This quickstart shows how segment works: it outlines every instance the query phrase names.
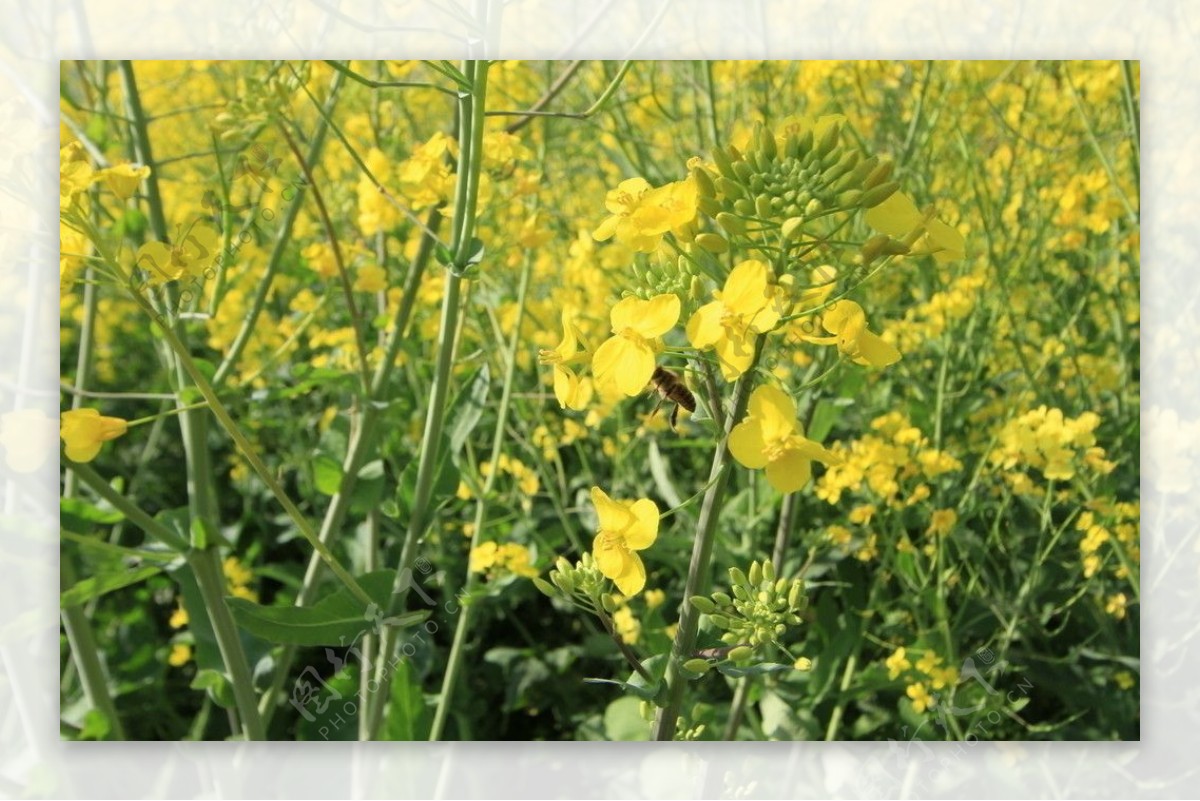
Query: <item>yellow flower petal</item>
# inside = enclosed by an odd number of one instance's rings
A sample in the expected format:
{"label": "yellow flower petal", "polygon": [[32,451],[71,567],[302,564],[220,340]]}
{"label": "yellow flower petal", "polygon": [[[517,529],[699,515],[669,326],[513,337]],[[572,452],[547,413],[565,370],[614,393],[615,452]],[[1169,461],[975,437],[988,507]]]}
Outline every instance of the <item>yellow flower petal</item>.
{"label": "yellow flower petal", "polygon": [[625,534],[625,541],[628,548],[635,551],[647,548],[654,543],[657,537],[660,515],[658,507],[652,500],[646,499],[635,500],[629,508],[636,522]]}
{"label": "yellow flower petal", "polygon": [[[628,321],[627,326],[635,331],[643,338],[653,339],[661,336],[675,326],[681,313],[681,305],[678,296],[674,294],[660,294],[647,301],[640,301],[640,305],[632,309],[633,315]],[[618,330],[616,322],[616,311],[614,307],[613,319],[614,330]]]}
{"label": "yellow flower petal", "polygon": [[744,466],[751,469],[761,469],[767,465],[767,459],[764,452],[766,447],[762,432],[762,427],[760,421],[751,417],[734,427],[730,433],[728,447],[735,459]]}
{"label": "yellow flower petal", "polygon": [[867,224],[879,232],[893,237],[902,238],[914,230],[925,219],[912,200],[897,190],[886,200],[870,209],[865,216]]}
{"label": "yellow flower petal", "polygon": [[611,577],[621,593],[627,596],[631,596],[641,592],[645,585],[646,575],[643,562],[637,554],[629,553],[625,569],[619,576]]}
{"label": "yellow flower petal", "polygon": [[751,396],[748,406],[749,415],[760,422],[763,439],[768,442],[783,440],[792,434],[797,429],[795,405],[791,397],[776,387],[769,385],[764,385],[757,388]]}
{"label": "yellow flower petal", "polygon": [[686,329],[687,336],[692,345],[698,349],[703,349],[712,345],[724,335],[724,330],[721,325],[721,321],[724,310],[724,304],[720,301],[713,301],[703,306],[694,313],[689,320]]}
{"label": "yellow flower petal", "polygon": [[858,352],[859,357],[856,361],[876,367],[885,367],[901,360],[901,354],[899,350],[868,330],[864,330],[857,338]]}
{"label": "yellow flower petal", "polygon": [[769,484],[777,490],[785,494],[797,491],[803,487],[811,478],[812,473],[810,460],[800,451],[792,450],[787,450],[778,458],[767,465],[766,470],[766,477]]}
{"label": "yellow flower petal", "polygon": [[720,299],[727,309],[736,314],[751,317],[764,308],[771,299],[768,290],[769,271],[767,265],[757,260],[749,260],[741,263],[733,269],[726,280]]}

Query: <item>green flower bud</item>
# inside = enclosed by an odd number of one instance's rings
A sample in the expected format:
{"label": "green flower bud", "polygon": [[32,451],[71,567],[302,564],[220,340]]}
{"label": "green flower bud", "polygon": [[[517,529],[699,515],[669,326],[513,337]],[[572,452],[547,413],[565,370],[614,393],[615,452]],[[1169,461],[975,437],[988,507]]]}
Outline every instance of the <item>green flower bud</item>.
{"label": "green flower bud", "polygon": [[682,667],[689,672],[699,675],[703,675],[711,669],[712,665],[708,660],[701,658],[693,658],[683,663]]}
{"label": "green flower bud", "polygon": [[868,266],[874,262],[882,254],[884,245],[891,239],[887,235],[879,234],[872,237],[865,242],[861,248],[860,252],[864,266]]}
{"label": "green flower bud", "polygon": [[799,657],[794,661],[793,668],[796,670],[808,672],[813,668],[813,663],[811,659],[807,657]]}
{"label": "green flower bud", "polygon": [[785,220],[781,227],[781,234],[785,240],[791,240],[804,224],[805,220],[799,216],[794,216]]}
{"label": "green flower bud", "polygon": [[834,148],[838,145],[840,133],[840,124],[832,124],[818,143],[815,151],[818,157],[823,158],[834,150]]}
{"label": "green flower bud", "polygon": [[768,218],[772,216],[771,203],[771,199],[764,195],[760,195],[755,198],[755,213],[762,218]]}
{"label": "green flower bud", "polygon": [[702,280],[697,275],[692,275],[689,286],[689,296],[694,300],[699,301],[706,297],[707,293]]}
{"label": "green flower bud", "polygon": [[714,198],[703,196],[698,196],[697,203],[698,208],[704,213],[710,217],[715,217],[722,210],[723,206]]}
{"label": "green flower bud", "polygon": [[722,607],[727,607],[731,606],[733,602],[731,597],[727,594],[723,592],[713,592],[712,597],[713,601],[718,605]]}
{"label": "green flower bud", "polygon": [[823,209],[823,205],[820,200],[814,197],[805,205],[804,212],[805,216],[810,217],[816,216]]}
{"label": "green flower bud", "polygon": [[767,159],[773,161],[777,156],[777,144],[774,134],[770,131],[761,127],[758,133],[760,141],[760,147],[763,154]]}
{"label": "green flower bud", "polygon": [[761,583],[763,576],[762,569],[759,562],[755,559],[751,564],[748,574],[748,581],[752,587],[756,587]]}
{"label": "green flower bud", "polygon": [[639,706],[639,712],[642,718],[645,722],[650,723],[653,721],[655,714],[655,707],[649,700],[641,699]]}
{"label": "green flower bud", "polygon": [[727,616],[719,613],[709,614],[708,618],[711,623],[718,628],[727,629],[731,628],[732,624],[732,620]]}
{"label": "green flower bud", "polygon": [[765,605],[770,603],[772,599],[772,595],[769,591],[765,590],[761,590],[757,593],[756,597],[759,602],[760,603]]}
{"label": "green flower bud", "polygon": [[716,254],[726,253],[729,249],[729,243],[725,238],[716,233],[706,232],[696,236],[695,241],[698,246],[711,253]]}
{"label": "green flower bud", "polygon": [[714,198],[716,195],[716,189],[712,179],[707,170],[700,167],[694,167],[691,172],[696,184],[699,195],[705,197]]}
{"label": "green flower bud", "polygon": [[857,163],[852,169],[840,178],[832,188],[835,191],[839,192],[849,189],[861,189],[863,181],[879,165],[879,157],[871,156]]}
{"label": "green flower bud", "polygon": [[532,581],[539,591],[551,599],[557,597],[558,593],[554,586],[545,580],[539,577],[533,577]]}
{"label": "green flower bud", "polygon": [[861,201],[862,208],[873,208],[886,200],[899,189],[899,184],[894,181],[889,181],[864,191]]}
{"label": "green flower bud", "polygon": [[753,657],[754,652],[752,648],[747,646],[738,646],[729,651],[727,658],[729,661],[737,663],[744,663]]}
{"label": "green flower bud", "polygon": [[750,164],[744,161],[739,161],[733,164],[733,169],[737,179],[743,183],[747,183],[754,172]]}
{"label": "green flower bud", "polygon": [[576,588],[576,583],[572,572],[551,572],[551,582],[567,595],[573,595]]}
{"label": "green flower bud", "polygon": [[814,132],[810,129],[804,132],[797,140],[796,152],[796,156],[803,159],[809,155],[813,148],[814,142]]}
{"label": "green flower bud", "polygon": [[774,588],[774,593],[778,596],[784,595],[790,583],[788,579],[781,577],[775,581]]}
{"label": "green flower bud", "polygon": [[746,191],[740,183],[722,176],[717,179],[716,186],[724,198],[734,200],[739,198],[748,197]]}
{"label": "green flower bud", "polygon": [[894,162],[888,160],[882,162],[875,168],[864,178],[862,187],[865,191],[873,188],[883,183],[889,179],[894,168]]}
{"label": "green flower bud", "polygon": [[803,584],[798,580],[792,582],[792,585],[789,590],[787,599],[789,608],[796,609],[803,598]]}
{"label": "green flower bud", "polygon": [[713,154],[713,160],[716,165],[721,176],[731,180],[736,179],[736,175],[733,169],[730,156],[719,147],[714,149]]}
{"label": "green flower bud", "polygon": [[720,212],[715,218],[718,225],[728,233],[734,235],[739,235],[744,234],[746,230],[746,226],[745,222],[742,218],[727,212]]}
{"label": "green flower bud", "polygon": [[614,597],[611,593],[606,592],[601,595],[601,605],[606,612],[611,615],[615,613],[618,607]]}
{"label": "green flower bud", "polygon": [[852,208],[859,205],[863,194],[862,190],[856,188],[841,192],[837,197],[837,206],[844,208]]}
{"label": "green flower bud", "polygon": [[746,216],[752,216],[756,214],[756,208],[754,202],[746,198],[742,198],[735,201],[733,205],[734,209],[739,215]]}
{"label": "green flower bud", "polygon": [[775,569],[771,560],[765,560],[762,564],[762,572],[763,578],[767,581],[775,581]]}
{"label": "green flower bud", "polygon": [[822,183],[830,184],[851,170],[859,160],[860,156],[857,151],[852,150],[847,152],[822,174],[821,179]]}
{"label": "green flower bud", "polygon": [[[744,586],[740,584],[735,584],[731,587],[735,600],[745,602],[749,600],[749,590]],[[738,608],[738,603],[735,601],[734,606]]]}
{"label": "green flower bud", "polygon": [[749,188],[752,193],[760,193],[767,189],[767,185],[760,174],[756,174],[750,177]]}
{"label": "green flower bud", "polygon": [[747,579],[746,575],[738,568],[735,566],[729,568],[728,572],[732,582],[733,582],[736,596],[736,590],[738,586],[748,590],[751,586]]}
{"label": "green flower bud", "polygon": [[712,600],[703,596],[692,596],[689,601],[693,607],[703,614],[710,615],[715,612],[717,607]]}

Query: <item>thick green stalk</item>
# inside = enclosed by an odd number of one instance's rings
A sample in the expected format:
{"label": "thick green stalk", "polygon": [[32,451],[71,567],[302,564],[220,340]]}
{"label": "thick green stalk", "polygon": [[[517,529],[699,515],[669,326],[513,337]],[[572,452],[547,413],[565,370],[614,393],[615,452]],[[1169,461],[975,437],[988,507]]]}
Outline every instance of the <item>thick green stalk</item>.
{"label": "thick green stalk", "polygon": [[[420,283],[424,275],[436,241],[436,232],[442,221],[441,213],[434,209],[427,219],[422,237],[406,278],[400,303],[393,319],[392,333],[383,358],[377,367],[371,383],[370,402],[363,403],[363,415],[350,443],[343,464],[343,480],[338,492],[330,499],[317,539],[328,545],[336,532],[340,531],[351,501],[358,474],[375,440],[375,430],[382,413],[374,401],[382,401],[409,323]],[[261,699],[259,707],[265,721],[269,722],[276,708],[276,702],[288,678],[297,648],[288,644],[281,651],[272,683]],[[296,606],[307,606],[315,599],[322,562],[320,555],[314,551],[309,560],[302,585],[296,599]],[[364,660],[364,671],[370,663]]]}
{"label": "thick green stalk", "polygon": [[253,679],[235,622],[225,601],[226,584],[216,547],[211,547],[201,550],[191,550],[187,556],[187,561],[195,576],[217,640],[218,646],[229,675],[244,734],[247,740],[264,740],[265,732],[257,706],[257,700],[253,687]]}
{"label": "thick green stalk", "polygon": [[[81,606],[75,605],[62,608],[63,626],[68,638],[72,659],[81,680],[85,696],[90,704],[107,718],[113,736],[120,740],[125,739],[125,733],[112,697],[108,690],[107,675],[87,614]],[[88,382],[97,299],[96,287],[93,281],[93,270],[89,267],[85,274],[86,280],[84,291],[84,315],[80,331],[79,349],[74,384],[76,390],[83,390]],[[60,585],[62,589],[73,586],[77,579],[71,553],[61,552],[60,557]],[[64,477],[62,497],[74,496],[76,475],[69,471]],[[82,406],[85,397],[77,392],[72,398],[72,410]]]}
{"label": "thick green stalk", "polygon": [[655,740],[674,740],[677,721],[682,707],[686,679],[682,674],[682,665],[694,653],[700,614],[688,601],[691,597],[704,594],[709,586],[712,552],[719,518],[730,473],[728,444],[729,432],[745,413],[761,346],[761,341],[750,369],[738,379],[735,390],[734,407],[727,419],[724,435],[715,452],[710,472],[710,486],[703,499],[692,556],[686,581],[680,619],[666,670],[667,697],[664,705],[658,710],[651,735]]}
{"label": "thick green stalk", "polygon": [[[525,310],[525,303],[533,259],[527,253],[517,292],[518,313],[507,351],[503,389],[495,425],[493,442],[489,461],[493,465],[498,464],[502,451],[516,363],[516,354],[520,339]],[[458,675],[465,652],[464,644],[470,625],[472,606],[464,603],[460,611],[437,706],[429,737],[430,742],[441,739]],[[472,551],[479,546],[486,520],[488,499],[500,470],[494,468],[486,477],[477,498],[470,547]],[[468,570],[465,580],[464,594],[469,598],[478,583],[479,575]]]}
{"label": "thick green stalk", "polygon": [[[434,475],[438,466],[439,448],[459,320],[461,290],[474,231],[479,182],[487,76],[487,62],[466,62],[464,72],[472,82],[472,91],[460,96],[459,157],[453,222],[452,261],[446,271],[439,336],[438,355],[426,418],[412,511],[397,570],[390,612],[397,611],[406,600],[418,545],[423,539],[428,526]],[[397,645],[398,632],[397,628],[386,628],[381,636],[376,668],[377,691],[370,708],[370,736],[377,737],[390,694],[392,671],[388,670],[389,660]]]}

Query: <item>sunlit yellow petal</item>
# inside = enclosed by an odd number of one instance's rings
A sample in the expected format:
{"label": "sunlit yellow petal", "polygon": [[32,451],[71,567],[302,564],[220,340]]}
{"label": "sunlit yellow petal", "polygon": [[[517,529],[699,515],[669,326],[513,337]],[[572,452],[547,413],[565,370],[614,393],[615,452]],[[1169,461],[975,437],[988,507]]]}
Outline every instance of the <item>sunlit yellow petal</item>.
{"label": "sunlit yellow petal", "polygon": [[749,368],[753,361],[754,347],[752,335],[740,335],[725,329],[726,336],[716,341],[713,347],[718,359],[723,378],[727,381],[731,381],[739,377]]}
{"label": "sunlit yellow petal", "polygon": [[771,298],[768,289],[769,269],[765,263],[757,260],[747,260],[736,266],[727,277],[721,297],[722,303],[733,313],[750,317],[766,307]]}
{"label": "sunlit yellow petal", "polygon": [[645,585],[646,575],[643,562],[637,554],[630,553],[626,555],[624,571],[619,576],[611,577],[621,593],[626,596],[632,596],[642,591]]}
{"label": "sunlit yellow petal", "polygon": [[686,330],[688,338],[692,345],[699,349],[707,348],[723,336],[724,332],[721,323],[724,307],[723,303],[719,301],[714,301],[703,306],[692,315],[688,322]]}
{"label": "sunlit yellow petal", "polygon": [[749,415],[760,422],[763,439],[767,442],[779,441],[791,435],[796,430],[796,416],[795,405],[791,397],[778,388],[770,385],[764,385],[757,388],[751,396],[748,407]]}
{"label": "sunlit yellow petal", "polygon": [[865,218],[868,225],[880,232],[895,237],[902,238],[912,231],[923,221],[924,217],[910,198],[897,190],[886,200],[867,211]]}
{"label": "sunlit yellow petal", "polygon": [[630,554],[624,549],[614,545],[605,534],[598,534],[595,538],[593,544],[593,557],[600,572],[608,578],[615,579],[626,572]]}
{"label": "sunlit yellow petal", "polygon": [[600,487],[593,487],[590,493],[593,504],[596,510],[599,522],[599,528],[603,531],[620,531],[629,526],[632,520],[632,513],[624,506],[611,499]]}
{"label": "sunlit yellow petal", "polygon": [[811,479],[811,461],[798,451],[790,450],[786,452],[766,466],[766,477],[769,484],[777,490],[783,493],[791,493],[800,489]]}
{"label": "sunlit yellow petal", "polygon": [[681,304],[677,295],[668,293],[658,295],[642,303],[642,307],[638,308],[636,318],[630,321],[630,326],[641,336],[648,339],[652,339],[661,336],[674,327],[678,321],[681,311]]}
{"label": "sunlit yellow petal", "polygon": [[657,505],[650,499],[638,499],[629,508],[636,521],[625,534],[626,545],[632,550],[642,550],[653,544],[657,537],[660,515]]}
{"label": "sunlit yellow petal", "polygon": [[761,424],[757,419],[750,418],[735,426],[730,433],[728,446],[731,453],[738,462],[749,469],[761,469],[767,465],[767,459],[764,453],[765,447]]}
{"label": "sunlit yellow petal", "polygon": [[901,354],[899,350],[869,330],[863,330],[857,338],[858,348],[858,354],[861,360],[875,367],[885,367],[895,363],[900,360]]}

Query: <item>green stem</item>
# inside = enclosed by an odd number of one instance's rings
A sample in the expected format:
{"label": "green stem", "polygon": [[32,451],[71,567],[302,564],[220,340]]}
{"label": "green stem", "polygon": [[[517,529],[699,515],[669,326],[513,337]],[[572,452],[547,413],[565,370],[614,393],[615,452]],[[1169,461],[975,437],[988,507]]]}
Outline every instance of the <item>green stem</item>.
{"label": "green stem", "polygon": [[[296,186],[296,192],[281,221],[266,267],[258,281],[258,286],[249,309],[229,350],[218,367],[213,379],[213,385],[220,386],[226,380],[235,366],[254,332],[256,325],[272,286],[273,280],[289,242],[294,223],[303,205],[304,197],[304,185]],[[316,163],[319,159],[328,127],[327,117],[336,104],[341,83],[340,72],[332,83],[329,96],[322,111],[313,133],[312,142],[305,156],[305,163]],[[228,250],[221,254],[222,261],[228,257]],[[222,262],[221,271],[227,266]]]}
{"label": "green stem", "polygon": [[[126,734],[112,697],[108,690],[107,675],[88,617],[80,605],[76,604],[62,608],[62,622],[69,642],[71,655],[79,675],[85,697],[90,705],[107,719],[113,739],[126,740]],[[72,586],[78,581],[70,554],[62,553],[60,563],[60,584],[64,589]]]}
{"label": "green stem", "polygon": [[[389,612],[393,613],[406,602],[417,548],[427,530],[434,477],[438,467],[439,450],[460,310],[459,300],[470,246],[474,231],[479,182],[488,64],[484,62],[466,62],[465,71],[472,83],[472,90],[460,96],[459,156],[451,253],[453,261],[446,270],[439,335],[438,354],[422,442],[413,505],[397,571]],[[370,734],[373,739],[378,734],[390,693],[392,672],[387,669],[389,659],[397,644],[398,628],[388,626],[382,634],[376,669],[378,691],[370,708]]]}
{"label": "green stem", "polygon": [[217,549],[211,547],[200,550],[192,550],[187,556],[187,561],[195,576],[216,637],[219,649],[229,675],[244,734],[247,740],[265,740],[265,731],[258,711],[252,676],[236,625],[225,601],[225,582]]}
{"label": "green stem", "polygon": [[68,468],[95,493],[123,514],[131,522],[144,532],[178,553],[185,553],[190,546],[187,541],[158,521],[112,487],[87,464],[74,462],[64,455],[62,459],[63,465]]}
{"label": "green stem", "polygon": [[687,600],[691,597],[704,594],[709,584],[712,552],[719,518],[730,473],[728,444],[729,434],[735,422],[744,416],[762,346],[761,337],[750,369],[738,379],[735,390],[734,407],[727,420],[724,435],[715,452],[710,472],[711,485],[704,497],[683,598],[682,611],[666,671],[667,696],[664,704],[658,711],[651,736],[657,740],[673,740],[679,715],[682,708],[686,680],[682,672],[682,665],[694,652],[700,614]]}
{"label": "green stem", "polygon": [[[527,254],[525,258],[517,295],[518,312],[507,351],[503,390],[497,413],[490,459],[491,465],[498,465],[503,449],[505,429],[510,402],[516,364],[516,355],[524,319],[526,298],[533,259]],[[429,737],[430,742],[441,739],[457,679],[465,651],[464,645],[470,625],[472,605],[464,603],[459,615],[437,706]],[[471,551],[479,546],[486,520],[488,500],[500,469],[494,469],[489,472],[477,497],[470,546]],[[469,598],[479,582],[479,574],[468,571],[465,581],[464,595]]]}

